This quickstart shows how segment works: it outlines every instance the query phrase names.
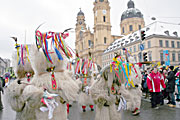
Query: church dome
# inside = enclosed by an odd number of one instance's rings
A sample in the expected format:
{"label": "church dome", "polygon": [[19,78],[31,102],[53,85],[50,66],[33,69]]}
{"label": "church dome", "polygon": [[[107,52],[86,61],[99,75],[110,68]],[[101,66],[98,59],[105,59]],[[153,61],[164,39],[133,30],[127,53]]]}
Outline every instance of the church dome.
{"label": "church dome", "polygon": [[136,9],[135,6],[134,2],[131,0],[130,0],[127,5],[128,7],[129,8],[125,11],[123,13],[121,17],[121,21],[125,20],[124,19],[138,17],[139,18],[143,18],[143,15],[140,10]]}
{"label": "church dome", "polygon": [[84,14],[81,10],[81,8],[77,15],[78,16],[84,16]]}

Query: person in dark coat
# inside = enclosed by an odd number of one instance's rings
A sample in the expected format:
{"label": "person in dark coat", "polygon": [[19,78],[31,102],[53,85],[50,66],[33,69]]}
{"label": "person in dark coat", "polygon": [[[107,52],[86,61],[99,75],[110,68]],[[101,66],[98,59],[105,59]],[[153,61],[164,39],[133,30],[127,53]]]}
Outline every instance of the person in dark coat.
{"label": "person in dark coat", "polygon": [[145,97],[145,99],[149,97],[147,83],[147,78],[148,74],[146,70],[143,77],[144,84],[143,82],[143,89],[146,94]]}
{"label": "person in dark coat", "polygon": [[3,88],[5,85],[5,80],[2,75],[1,77],[0,75],[0,78],[2,86]]}
{"label": "person in dark coat", "polygon": [[174,97],[175,87],[175,75],[173,70],[174,68],[174,66],[170,66],[169,69],[169,71],[167,77],[166,77],[168,80],[167,86],[166,90],[169,94],[170,101],[168,102],[170,102],[169,107],[176,107],[175,96]]}
{"label": "person in dark coat", "polygon": [[176,96],[176,101],[179,102],[180,102],[180,62],[179,65],[175,70],[176,74],[175,76],[177,77],[176,82],[177,88],[178,90]]}
{"label": "person in dark coat", "polygon": [[3,105],[1,99],[1,92],[4,93],[3,88],[2,84],[3,85],[2,81],[3,83],[3,78],[1,76],[0,81],[0,110],[4,109],[3,108]]}

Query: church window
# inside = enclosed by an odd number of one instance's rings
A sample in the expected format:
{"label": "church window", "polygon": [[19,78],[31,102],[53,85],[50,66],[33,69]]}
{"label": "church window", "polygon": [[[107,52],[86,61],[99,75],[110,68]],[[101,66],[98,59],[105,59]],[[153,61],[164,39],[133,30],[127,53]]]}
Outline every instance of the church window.
{"label": "church window", "polygon": [[107,40],[106,36],[105,38],[104,36],[104,44],[106,44]]}
{"label": "church window", "polygon": [[122,31],[124,33],[125,33],[124,28],[123,26]]}
{"label": "church window", "polygon": [[91,40],[88,40],[88,44],[90,48],[91,46]]}
{"label": "church window", "polygon": [[141,30],[141,25],[139,25],[139,30]]}
{"label": "church window", "polygon": [[106,18],[107,17],[103,16],[103,21],[106,22]]}
{"label": "church window", "polygon": [[129,27],[130,32],[131,31],[133,31],[133,26],[131,24]]}

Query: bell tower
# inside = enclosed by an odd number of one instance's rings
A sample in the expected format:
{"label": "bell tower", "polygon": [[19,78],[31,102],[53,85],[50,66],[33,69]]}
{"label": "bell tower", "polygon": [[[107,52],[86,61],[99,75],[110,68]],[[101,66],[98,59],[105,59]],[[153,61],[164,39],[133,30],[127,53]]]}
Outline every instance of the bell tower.
{"label": "bell tower", "polygon": [[77,15],[77,21],[75,30],[76,34],[75,48],[79,50],[77,51],[83,51],[84,47],[83,49],[84,45],[83,37],[84,31],[88,30],[87,29],[86,26],[84,13],[82,11],[80,7],[80,10]]}
{"label": "bell tower", "polygon": [[105,49],[109,46],[112,41],[111,36],[111,31],[110,14],[110,10],[109,1],[107,0],[95,0],[94,5],[93,12],[94,10],[94,50],[95,56],[94,54],[95,60],[101,67],[102,60],[101,59],[101,55]]}

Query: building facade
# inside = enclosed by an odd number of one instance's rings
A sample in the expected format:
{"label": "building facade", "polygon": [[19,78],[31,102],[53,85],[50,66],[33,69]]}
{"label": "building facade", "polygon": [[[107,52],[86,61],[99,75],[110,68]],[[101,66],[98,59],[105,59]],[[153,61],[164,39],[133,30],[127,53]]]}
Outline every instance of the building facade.
{"label": "building facade", "polygon": [[6,68],[9,68],[11,63],[10,59],[4,59],[4,60],[6,63]]}
{"label": "building facade", "polygon": [[[94,15],[94,28],[93,26],[94,31],[93,33],[89,30],[91,29],[86,27],[85,18],[85,14],[84,14],[81,9],[77,15],[77,21],[75,30],[76,34],[76,36],[75,47],[78,52],[80,57],[82,58],[86,58],[88,57],[88,53],[91,52],[92,54],[93,61],[97,63],[98,65],[102,66],[102,56],[101,56],[105,49],[107,49],[108,46],[117,39],[121,38],[123,36],[121,35],[111,35],[111,29],[110,12],[110,8],[109,4],[110,4],[108,0],[95,0],[94,5],[93,11]],[[123,19],[121,19],[121,22],[123,22],[122,26],[125,28],[125,26],[128,26],[127,23],[128,22],[130,26],[131,24],[133,27],[133,31],[134,31],[139,28],[136,28],[136,25],[140,25],[143,24],[144,26],[144,20],[142,14],[139,16],[136,15],[137,9],[134,8],[131,3],[135,4],[134,3],[134,2],[130,0],[128,3],[130,8],[133,13],[133,16],[131,16],[132,19],[126,19],[130,17],[124,16],[123,15]],[[137,21],[130,23],[130,21],[134,21],[134,19],[137,19]],[[127,31],[123,34],[127,34],[129,32]]]}
{"label": "building facade", "polygon": [[0,75],[2,75],[6,72],[6,68],[9,68],[10,66],[10,60],[8,59],[2,59],[0,56]]}
{"label": "building facade", "polygon": [[131,0],[130,0],[127,5],[128,7],[129,8],[125,11],[123,13],[121,17],[120,27],[121,29],[121,34],[123,35],[127,35],[136,31],[139,30],[145,26],[145,21],[144,23],[143,15],[139,9],[135,8],[135,5],[133,1]]}
{"label": "building facade", "polygon": [[[165,61],[165,59],[163,53],[164,50],[168,50],[170,61],[170,65],[178,65],[180,62],[180,36],[177,34],[180,33],[180,25],[176,24],[161,22],[155,22],[145,27],[141,29],[144,30],[146,35],[146,39],[143,41],[141,41],[140,34],[140,30],[137,31],[113,42],[105,51],[102,55],[102,59],[103,67],[110,64],[114,56],[114,52],[118,52],[123,57],[125,57],[122,48],[126,48],[134,57],[137,63],[138,62],[142,62],[143,61],[143,57],[142,54],[146,52],[147,52],[148,61],[152,61],[156,62]],[[145,49],[141,51],[140,46],[140,44],[143,44],[144,48]]]}

